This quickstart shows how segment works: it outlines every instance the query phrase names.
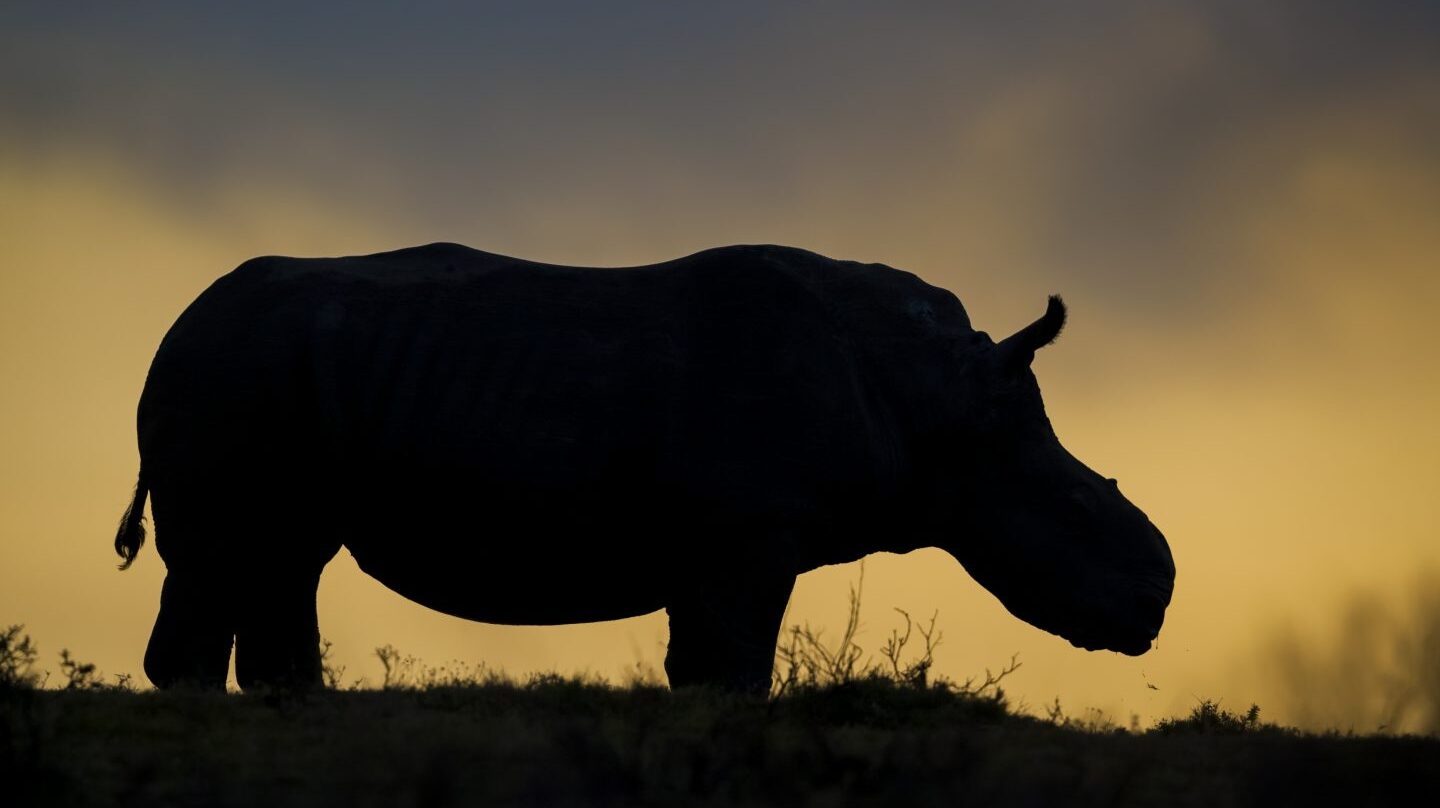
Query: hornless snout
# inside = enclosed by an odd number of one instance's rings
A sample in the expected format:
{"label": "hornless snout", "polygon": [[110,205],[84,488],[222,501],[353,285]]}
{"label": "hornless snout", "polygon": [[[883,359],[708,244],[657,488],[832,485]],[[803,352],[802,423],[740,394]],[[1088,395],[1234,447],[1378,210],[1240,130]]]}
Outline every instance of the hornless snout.
{"label": "hornless snout", "polygon": [[1137,596],[1134,612],[1142,633],[1153,639],[1157,636],[1163,624],[1165,611],[1168,604],[1168,598],[1163,599],[1157,594],[1145,593]]}
{"label": "hornless snout", "polygon": [[[1174,571],[1167,552],[1164,558],[1164,568],[1137,578],[1130,578],[1117,585],[1110,601],[1109,629],[1093,633],[1081,632],[1080,636],[1071,640],[1073,645],[1090,650],[1109,650],[1137,657],[1150,650],[1162,627],[1173,589]],[[1163,547],[1164,538],[1156,530],[1156,537]]]}
{"label": "hornless snout", "polygon": [[1137,655],[1149,649],[1152,641],[1158,636],[1163,624],[1166,610],[1172,598],[1175,569],[1166,540],[1159,530],[1151,526],[1156,544],[1162,554],[1162,569],[1154,573],[1154,577],[1144,582],[1131,598],[1129,621],[1139,635],[1132,641],[1122,642],[1130,648],[1115,648],[1123,653]]}
{"label": "hornless snout", "polygon": [[1132,656],[1142,655],[1151,649],[1153,641],[1157,638],[1163,623],[1167,600],[1156,592],[1147,591],[1122,597],[1115,602],[1111,630],[1079,635],[1071,640],[1072,645],[1089,650],[1109,650]]}

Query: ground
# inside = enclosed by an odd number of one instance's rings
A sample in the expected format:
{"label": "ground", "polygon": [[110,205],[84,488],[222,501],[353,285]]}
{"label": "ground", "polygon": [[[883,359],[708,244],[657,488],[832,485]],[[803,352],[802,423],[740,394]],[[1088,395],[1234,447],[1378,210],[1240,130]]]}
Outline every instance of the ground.
{"label": "ground", "polygon": [[1415,794],[1440,793],[1440,740],[1436,738],[1302,735],[1213,709],[1142,732],[1016,715],[996,692],[968,696],[943,687],[860,680],[825,688],[800,688],[771,701],[700,691],[674,693],[650,683],[625,687],[544,677],[524,683],[492,681],[457,685],[318,692],[302,697],[93,689],[0,691],[0,801],[7,805],[432,806],[459,805],[847,805],[1157,805],[1392,804]]}

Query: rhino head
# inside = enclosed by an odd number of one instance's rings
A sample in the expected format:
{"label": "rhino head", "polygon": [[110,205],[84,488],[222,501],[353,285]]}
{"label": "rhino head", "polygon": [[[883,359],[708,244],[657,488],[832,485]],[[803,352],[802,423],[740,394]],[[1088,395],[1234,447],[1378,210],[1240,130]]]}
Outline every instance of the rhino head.
{"label": "rhino head", "polygon": [[1053,342],[1066,322],[1066,309],[1059,297],[1051,297],[1045,316],[995,345],[982,336],[979,347],[966,353],[957,422],[964,426],[948,429],[949,457],[940,499],[947,501],[944,535],[936,535],[936,545],[950,553],[1015,616],[1088,650],[1112,650],[1135,656],[1147,651],[1158,634],[1172,593],[1176,566],[1164,536],[1121,492],[1117,482],[1093,471],[1062,447],[1044,411],[1041,394],[1030,365],[1036,350]]}

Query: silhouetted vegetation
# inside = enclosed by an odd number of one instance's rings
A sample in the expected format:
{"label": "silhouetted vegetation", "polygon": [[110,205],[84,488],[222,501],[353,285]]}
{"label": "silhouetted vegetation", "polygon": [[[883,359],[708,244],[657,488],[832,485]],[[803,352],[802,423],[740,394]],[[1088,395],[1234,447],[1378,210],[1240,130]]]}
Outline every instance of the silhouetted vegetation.
{"label": "silhouetted vegetation", "polygon": [[1440,571],[1418,576],[1399,598],[1372,592],[1351,593],[1334,622],[1334,633],[1310,636],[1294,627],[1274,632],[1266,638],[1259,652],[1279,685],[1273,695],[1302,726],[1311,729],[1334,728],[1359,731],[1415,732],[1440,735]]}
{"label": "silhouetted vegetation", "polygon": [[10,625],[0,633],[0,689],[29,688],[36,687],[43,681],[43,677],[33,669],[39,654],[30,636],[23,633],[23,625]]}
{"label": "silhouetted vegetation", "polygon": [[[136,691],[124,680],[108,685],[94,666],[61,652],[64,683],[50,688],[34,670],[38,649],[18,625],[0,635],[0,773],[9,805],[475,805],[780,805],[1009,804],[1130,805],[1390,802],[1440,788],[1440,739],[1412,737],[1313,736],[1260,723],[1258,706],[1238,715],[1204,700],[1187,717],[1162,721],[1148,732],[1128,731],[1096,712],[1067,717],[1057,703],[1042,716],[1022,715],[1008,704],[999,683],[1019,666],[1015,659],[999,671],[958,683],[928,674],[940,636],[933,619],[917,626],[906,614],[873,660],[858,646],[858,585],[846,628],[832,645],[810,627],[790,628],[778,659],[776,689],[768,699],[692,687],[675,693],[651,678],[617,686],[596,677],[532,676],[517,680],[478,665],[429,666],[389,645],[376,650],[385,674],[377,689],[355,680],[343,688],[300,695]],[[327,665],[327,682],[340,686],[344,672]]]}
{"label": "silhouetted vegetation", "polygon": [[1087,708],[1077,715],[1067,713],[1057,696],[1053,702],[1043,708],[1046,719],[1053,725],[1064,729],[1087,733],[1109,733],[1140,732],[1139,716],[1132,714],[1128,728],[1122,726],[1109,714],[1098,708]]}
{"label": "silhouetted vegetation", "polygon": [[893,630],[879,649],[879,659],[868,656],[858,641],[865,566],[861,563],[859,580],[851,587],[845,626],[833,646],[825,641],[823,630],[806,625],[793,625],[786,629],[778,645],[771,696],[778,709],[797,711],[821,722],[850,721],[873,725],[894,726],[923,712],[926,721],[999,721],[1013,716],[1000,682],[1021,666],[1015,657],[997,673],[986,670],[984,677],[973,677],[961,682],[931,676],[935,651],[942,639],[936,625],[938,614],[918,625],[906,610],[896,609],[905,627]]}
{"label": "silhouetted vegetation", "polygon": [[925,624],[917,624],[906,610],[895,608],[904,622],[903,630],[894,628],[879,650],[880,658],[867,657],[864,649],[858,642],[865,567],[863,561],[859,564],[859,577],[850,590],[847,616],[844,628],[833,648],[824,640],[823,630],[804,625],[793,625],[784,631],[777,648],[772,696],[781,696],[803,690],[877,681],[918,689],[933,688],[957,694],[993,700],[1002,705],[1006,702],[1000,682],[1021,667],[1016,656],[996,674],[987,669],[983,678],[974,677],[958,683],[943,677],[931,679],[935,651],[942,641],[942,635],[937,628],[938,611]]}
{"label": "silhouetted vegetation", "polygon": [[599,677],[538,674],[516,679],[479,664],[430,665],[387,644],[375,650],[383,675],[372,687],[334,665],[328,640],[320,648],[327,690],[304,694],[135,691],[125,676],[110,685],[96,667],[61,650],[58,685],[36,671],[39,649],[19,625],[0,632],[0,770],[19,804],[456,804],[804,805],[983,804],[1151,805],[1387,802],[1440,787],[1440,738],[1308,734],[1262,722],[1257,704],[1235,713],[1216,701],[1200,699],[1188,716],[1164,719],[1144,731],[1134,717],[1126,728],[1096,709],[1068,715],[1057,700],[1034,716],[1010,705],[1001,684],[1020,667],[1019,660],[960,682],[933,674],[935,653],[942,640],[936,615],[918,623],[906,611],[872,655],[860,644],[863,572],[851,590],[844,628],[832,639],[808,624],[787,627],[778,646],[774,683],[768,699],[698,688],[671,692],[651,669],[619,687]]}
{"label": "silhouetted vegetation", "polygon": [[1268,730],[1275,731],[1278,727],[1261,723],[1259,719],[1260,707],[1252,704],[1243,715],[1233,713],[1221,707],[1219,703],[1207,699],[1200,701],[1188,717],[1182,718],[1168,718],[1160,720],[1151,731],[1163,734],[1189,733],[1210,734],[1238,734]]}

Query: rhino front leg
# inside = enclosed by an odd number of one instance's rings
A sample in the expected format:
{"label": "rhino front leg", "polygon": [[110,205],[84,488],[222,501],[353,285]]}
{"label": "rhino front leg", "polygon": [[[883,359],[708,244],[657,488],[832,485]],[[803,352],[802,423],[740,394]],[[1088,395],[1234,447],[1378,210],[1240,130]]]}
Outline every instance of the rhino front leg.
{"label": "rhino front leg", "polygon": [[668,606],[670,633],[665,669],[672,688],[701,685],[762,695],[769,691],[778,634],[795,580],[793,575],[764,580],[737,580],[723,584],[700,586]]}

